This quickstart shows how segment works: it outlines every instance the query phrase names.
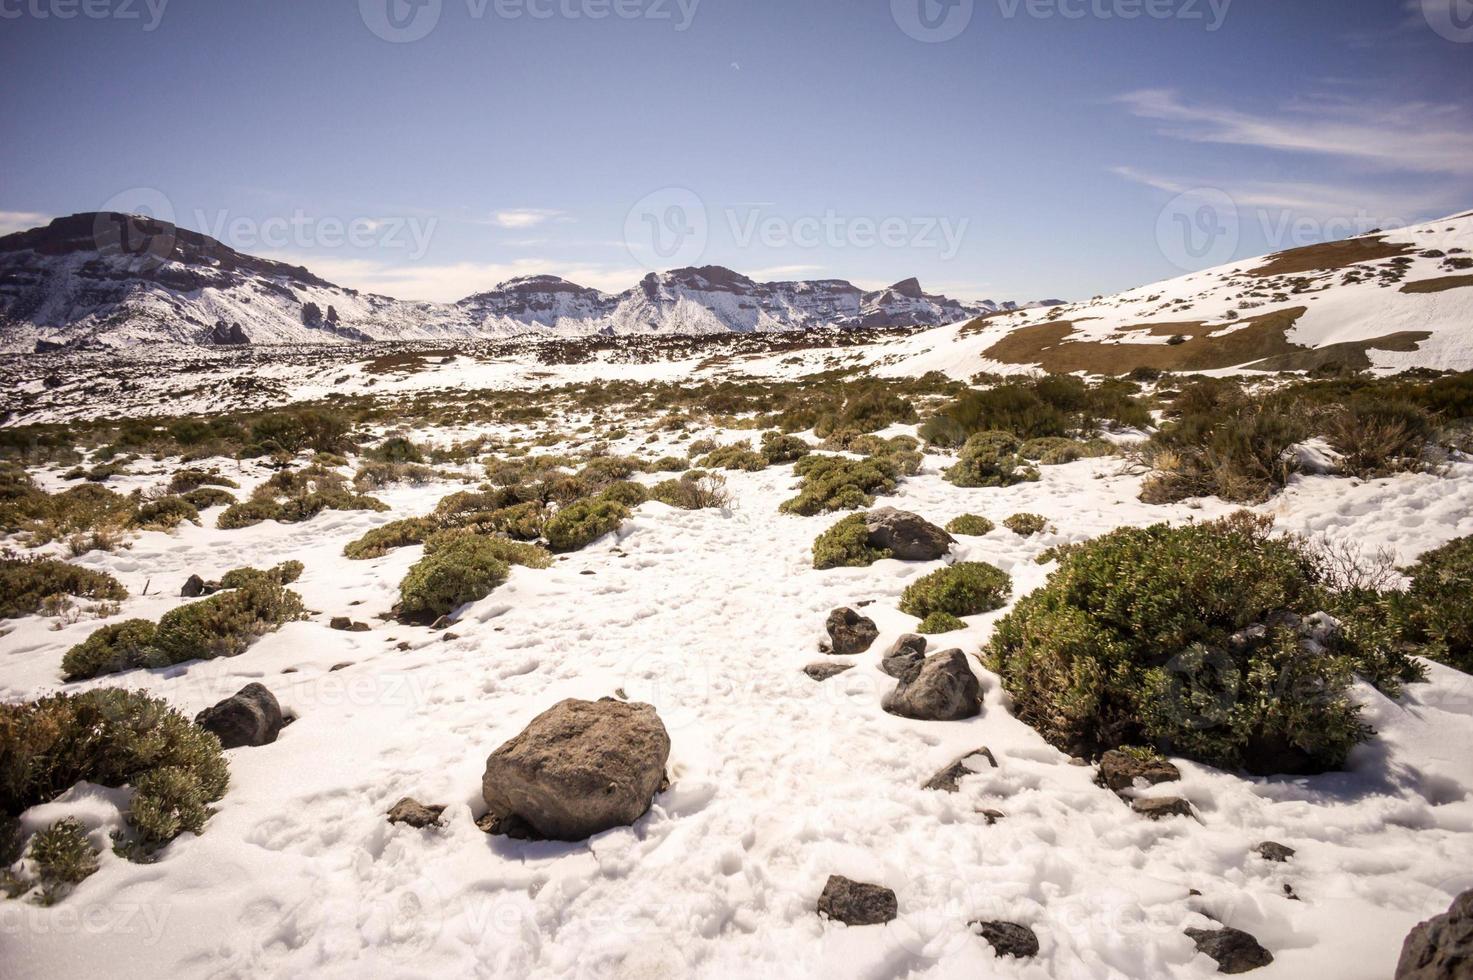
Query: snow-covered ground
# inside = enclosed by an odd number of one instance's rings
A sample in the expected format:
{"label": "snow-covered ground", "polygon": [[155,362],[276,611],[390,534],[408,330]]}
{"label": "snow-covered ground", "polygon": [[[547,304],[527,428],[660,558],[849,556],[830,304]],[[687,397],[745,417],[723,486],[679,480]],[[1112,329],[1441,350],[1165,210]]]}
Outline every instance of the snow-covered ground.
{"label": "snow-covered ground", "polygon": [[[1377,733],[1338,775],[1252,779],[1176,759],[1197,817],[1153,822],[1138,816],[1012,715],[997,677],[973,661],[986,695],[983,716],[964,722],[912,722],[882,712],[881,654],[916,622],[895,608],[904,585],[940,564],[884,561],[866,569],[812,570],[810,543],[839,516],[801,518],[777,513],[795,483],[790,465],[729,475],[732,507],[687,513],[649,502],[617,534],[542,571],[514,567],[509,583],[464,611],[453,638],[375,618],[389,609],[419,547],[358,563],[342,558],[343,545],[377,524],[426,511],[461,483],[383,490],[390,514],[326,512],[306,524],[223,531],[186,525],[174,533],[143,533],[128,550],[76,559],[119,576],[132,595],[115,618],[156,617],[176,604],[184,578],[299,558],[309,619],[267,636],[240,657],[63,686],[60,656],[100,624],[25,618],[0,640],[0,699],[108,684],[150,689],[190,715],[256,680],[299,717],[273,745],[229,751],[232,784],[203,835],[177,839],[154,865],[133,865],[104,852],[102,868],[54,908],[0,901],[5,978],[108,977],[818,977],[1209,978],[1216,968],[1182,932],[1217,920],[1253,933],[1277,958],[1255,977],[1385,980],[1408,929],[1473,884],[1473,678],[1436,665],[1396,703],[1361,683],[1355,689]],[[579,844],[527,843],[485,836],[474,824],[486,755],[559,699],[608,697],[618,690],[655,705],[671,734],[670,787],[638,823]],[[1032,560],[1047,547],[1127,525],[1217,517],[1227,504],[1146,506],[1117,458],[1044,467],[1042,482],[1003,489],[959,489],[942,480],[937,456],[923,470],[883,501],[943,523],[960,514],[1043,513],[1055,530],[1025,540],[1004,529],[960,541],[952,558],[989,561],[1013,575],[1015,599],[1041,584],[1049,571]],[[1369,483],[1306,476],[1263,508],[1284,529],[1392,549],[1401,561],[1473,531],[1473,462]],[[851,671],[819,684],[807,678],[829,609],[863,603],[882,635]],[[830,873],[883,884],[897,892],[900,918],[885,926],[847,928],[815,915],[815,901]],[[64,813],[82,815],[102,845],[126,792],[83,787],[25,817],[32,830]],[[999,959],[966,925],[975,918],[1023,921],[1039,935],[1041,953],[1034,960]],[[936,769],[985,744],[999,762],[949,795],[919,788]],[[384,812],[403,795],[448,806],[443,830],[389,826]],[[970,618],[966,632],[932,638],[932,647],[978,651],[1002,612]],[[676,445],[634,430],[612,450],[657,456]],[[1270,864],[1251,850],[1266,839],[1297,849],[1288,864]],[[327,620],[343,614],[373,624],[367,633],[333,632]],[[268,471],[226,464],[247,492]]]}

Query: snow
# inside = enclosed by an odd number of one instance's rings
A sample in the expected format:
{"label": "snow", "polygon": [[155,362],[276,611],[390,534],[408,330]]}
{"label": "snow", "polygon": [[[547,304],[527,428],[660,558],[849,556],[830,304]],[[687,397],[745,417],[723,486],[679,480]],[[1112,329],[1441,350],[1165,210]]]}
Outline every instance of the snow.
{"label": "snow", "polygon": [[[1253,932],[1277,959],[1255,977],[1385,980],[1407,931],[1473,883],[1473,679],[1440,665],[1396,703],[1362,684],[1355,691],[1378,735],[1356,751],[1345,774],[1256,780],[1176,759],[1195,819],[1142,820],[1011,714],[997,677],[974,662],[986,699],[982,717],[948,724],[897,719],[879,708],[893,681],[877,669],[882,651],[916,623],[895,608],[904,585],[939,564],[884,561],[865,569],[812,570],[810,543],[841,515],[801,518],[777,513],[795,483],[790,465],[729,475],[733,506],[694,513],[646,503],[618,533],[541,571],[515,567],[507,584],[465,610],[452,638],[382,620],[418,547],[359,563],[342,558],[342,545],[385,521],[427,512],[459,482],[382,491],[392,513],[325,512],[306,524],[225,531],[191,526],[140,535],[129,550],[77,560],[116,573],[133,595],[111,621],[172,609],[184,577],[297,558],[307,567],[296,587],[313,615],[264,638],[240,657],[63,686],[59,658],[100,623],[23,619],[0,639],[0,698],[115,684],[154,691],[190,714],[257,680],[298,717],[274,745],[229,751],[232,784],[202,836],[181,837],[151,866],[103,855],[103,868],[52,909],[0,900],[6,977],[519,976],[543,977],[772,976],[1111,978],[1215,976],[1182,930],[1221,922]],[[670,788],[638,823],[579,844],[526,843],[484,836],[474,825],[486,755],[558,699],[607,697],[620,689],[657,707],[671,735]],[[1042,584],[1049,570],[1032,560],[1047,547],[1129,525],[1211,518],[1233,509],[1216,500],[1147,507],[1117,458],[1045,467],[1040,483],[985,490],[958,489],[940,479],[941,460],[927,456],[924,471],[883,501],[943,523],[960,514],[1043,513],[1054,528],[1025,540],[1004,529],[961,540],[953,559],[991,561],[1014,576],[1014,598]],[[1473,461],[1442,472],[1363,482],[1306,476],[1264,507],[1282,529],[1391,549],[1402,561],[1473,530]],[[829,609],[864,602],[882,635],[852,670],[820,684],[806,678]],[[901,917],[887,926],[849,928],[819,919],[813,905],[830,873],[888,885],[897,892]],[[26,815],[28,827],[75,812],[102,845],[126,804],[126,793],[85,786]],[[999,960],[965,925],[972,918],[1020,920],[1038,932],[1042,951],[1033,961]],[[948,795],[918,788],[936,769],[985,744],[998,760]],[[448,805],[442,830],[390,827],[384,813],[402,796]],[[1002,611],[970,618],[966,632],[931,638],[933,649],[982,646]],[[635,430],[613,449],[659,456],[676,445]],[[1268,838],[1298,850],[1289,864],[1270,864],[1250,852]],[[269,471],[209,460],[251,488]],[[371,623],[368,634],[330,631],[336,614]],[[1006,815],[992,826],[978,812],[991,807]],[[731,441],[751,432],[697,433]]]}

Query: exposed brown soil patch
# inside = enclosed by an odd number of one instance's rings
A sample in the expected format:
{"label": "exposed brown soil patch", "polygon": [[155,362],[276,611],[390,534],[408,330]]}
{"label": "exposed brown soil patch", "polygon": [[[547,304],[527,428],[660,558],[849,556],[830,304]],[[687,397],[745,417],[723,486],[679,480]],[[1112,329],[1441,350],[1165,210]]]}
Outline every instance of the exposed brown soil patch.
{"label": "exposed brown soil patch", "polygon": [[1246,366],[1250,369],[1266,371],[1307,371],[1336,365],[1357,370],[1372,367],[1369,350],[1405,352],[1415,351],[1420,343],[1430,338],[1431,333],[1424,331],[1405,331],[1363,341],[1332,344],[1317,348],[1307,348],[1292,353],[1280,355]]}
{"label": "exposed brown soil patch", "polygon": [[1442,277],[1405,283],[1401,286],[1399,291],[1403,293],[1416,294],[1436,293],[1458,288],[1473,287],[1473,275],[1459,275]]}
{"label": "exposed brown soil patch", "polygon": [[1263,266],[1248,271],[1248,275],[1263,278],[1342,269],[1354,264],[1387,259],[1412,254],[1417,250],[1415,245],[1388,243],[1383,236],[1339,240],[1290,250],[1271,255]]}

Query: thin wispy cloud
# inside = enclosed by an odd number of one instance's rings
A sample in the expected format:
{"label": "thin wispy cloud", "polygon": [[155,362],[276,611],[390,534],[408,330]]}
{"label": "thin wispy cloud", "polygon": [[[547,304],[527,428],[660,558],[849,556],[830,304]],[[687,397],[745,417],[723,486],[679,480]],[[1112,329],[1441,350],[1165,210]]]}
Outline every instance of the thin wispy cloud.
{"label": "thin wispy cloud", "polygon": [[611,293],[621,292],[634,286],[647,272],[641,268],[560,262],[543,258],[528,258],[505,262],[462,262],[437,264],[421,262],[392,263],[374,259],[337,257],[320,253],[269,253],[268,258],[307,266],[313,273],[339,285],[405,300],[441,302],[453,302],[474,294],[487,291],[508,280],[535,275],[556,275],[580,285]]}
{"label": "thin wispy cloud", "polygon": [[0,235],[5,235],[46,224],[51,220],[51,216],[37,212],[17,211],[0,211]]}
{"label": "thin wispy cloud", "polygon": [[510,209],[496,212],[493,216],[493,223],[500,227],[508,229],[527,229],[537,227],[550,221],[566,219],[566,213],[560,210],[546,209]]}
{"label": "thin wispy cloud", "polygon": [[1147,89],[1124,94],[1116,100],[1137,117],[1163,122],[1162,134],[1193,142],[1227,144],[1335,157],[1384,170],[1455,176],[1473,175],[1473,125],[1462,106],[1430,103],[1374,104],[1344,99],[1300,99],[1273,113],[1255,113],[1185,100],[1171,89]]}

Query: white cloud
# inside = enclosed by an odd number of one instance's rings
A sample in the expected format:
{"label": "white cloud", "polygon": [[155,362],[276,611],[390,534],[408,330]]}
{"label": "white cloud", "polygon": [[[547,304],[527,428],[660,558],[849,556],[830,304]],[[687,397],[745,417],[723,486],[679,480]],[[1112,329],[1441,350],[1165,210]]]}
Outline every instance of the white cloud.
{"label": "white cloud", "polygon": [[452,302],[473,294],[486,291],[507,280],[534,275],[556,275],[580,285],[611,293],[622,292],[634,286],[646,273],[643,269],[561,262],[540,258],[530,258],[501,263],[464,262],[441,264],[414,262],[395,264],[372,259],[334,257],[329,254],[274,253],[266,257],[307,267],[313,273],[335,284],[405,300]]}
{"label": "white cloud", "polygon": [[539,226],[551,220],[560,220],[566,217],[565,212],[559,210],[541,209],[513,209],[495,212],[493,222],[500,227],[510,229],[525,229]]}
{"label": "white cloud", "polygon": [[1292,102],[1276,113],[1256,114],[1217,106],[1189,103],[1170,90],[1152,89],[1128,93],[1116,99],[1138,117],[1169,123],[1162,133],[1188,141],[1251,146],[1282,151],[1333,156],[1385,170],[1461,176],[1473,175],[1473,126],[1464,109],[1454,105],[1426,103],[1376,104],[1347,99],[1303,99]]}
{"label": "white cloud", "polygon": [[29,229],[46,224],[51,220],[51,216],[35,212],[11,211],[0,211],[0,236]]}

